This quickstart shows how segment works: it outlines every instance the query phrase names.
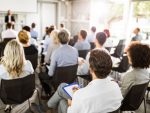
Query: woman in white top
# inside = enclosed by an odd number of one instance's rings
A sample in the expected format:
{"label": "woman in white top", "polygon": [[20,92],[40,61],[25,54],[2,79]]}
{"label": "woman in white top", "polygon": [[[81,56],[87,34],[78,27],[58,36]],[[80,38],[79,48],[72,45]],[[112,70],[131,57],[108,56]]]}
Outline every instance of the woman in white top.
{"label": "woman in white top", "polygon": [[48,46],[48,50],[46,55],[45,58],[45,63],[49,64],[50,62],[51,56],[52,54],[56,49],[60,47],[60,43],[58,37],[58,32],[60,31],[57,30],[53,30],[55,31],[52,31],[50,36],[52,39],[52,44],[51,44]]}
{"label": "woman in white top", "polygon": [[33,74],[34,71],[32,66],[30,62],[30,61],[25,60],[24,52],[23,47],[15,40],[13,40],[9,42],[8,43],[6,46],[4,51],[4,55],[1,60],[0,69],[0,79],[12,79],[21,78],[31,74]]}

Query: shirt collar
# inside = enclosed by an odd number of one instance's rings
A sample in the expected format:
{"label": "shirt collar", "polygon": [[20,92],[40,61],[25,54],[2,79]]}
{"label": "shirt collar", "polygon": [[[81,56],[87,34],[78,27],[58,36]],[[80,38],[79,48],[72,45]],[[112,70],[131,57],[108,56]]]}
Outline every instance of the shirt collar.
{"label": "shirt collar", "polygon": [[104,84],[108,82],[109,81],[111,80],[107,77],[107,78],[102,79],[98,79],[92,80],[89,84],[89,85],[98,84],[96,83],[103,84]]}

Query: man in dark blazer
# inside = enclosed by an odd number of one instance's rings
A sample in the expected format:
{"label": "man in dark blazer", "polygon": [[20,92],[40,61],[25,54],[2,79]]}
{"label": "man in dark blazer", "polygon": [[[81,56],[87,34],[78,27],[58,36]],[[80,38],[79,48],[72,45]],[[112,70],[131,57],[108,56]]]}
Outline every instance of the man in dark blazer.
{"label": "man in dark blazer", "polygon": [[6,23],[11,23],[14,29],[14,27],[15,19],[13,15],[12,16],[12,11],[10,10],[9,9],[6,17],[5,15],[5,23],[8,24]]}

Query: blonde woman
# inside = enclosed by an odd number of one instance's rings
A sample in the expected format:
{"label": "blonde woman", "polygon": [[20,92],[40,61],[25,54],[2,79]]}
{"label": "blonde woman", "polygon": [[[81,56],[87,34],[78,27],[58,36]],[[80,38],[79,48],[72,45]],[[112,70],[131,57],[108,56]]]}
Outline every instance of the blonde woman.
{"label": "blonde woman", "polygon": [[50,44],[48,48],[47,55],[45,57],[45,63],[49,64],[50,63],[50,59],[52,54],[56,49],[60,47],[60,43],[58,37],[58,32],[60,31],[56,30],[53,30],[55,31],[52,31],[50,36],[52,39],[52,44]]}
{"label": "blonde woman", "polygon": [[0,79],[5,79],[5,80],[9,79],[13,79],[20,78],[24,77],[30,74],[33,74],[34,71],[32,66],[30,62],[30,61],[25,60],[25,58],[23,48],[16,40],[13,40],[9,42],[8,43],[5,48],[4,53],[4,55],[1,60],[0,69]]}

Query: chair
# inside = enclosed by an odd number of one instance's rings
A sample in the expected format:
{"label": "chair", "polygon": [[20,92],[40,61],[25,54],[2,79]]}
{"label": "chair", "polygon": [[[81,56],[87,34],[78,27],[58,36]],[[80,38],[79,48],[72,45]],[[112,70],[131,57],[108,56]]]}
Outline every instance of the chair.
{"label": "chair", "polygon": [[79,50],[78,53],[79,53],[79,57],[81,57],[85,59],[87,54],[88,54],[89,50]]}
{"label": "chair", "polygon": [[17,38],[15,37],[7,37],[6,39],[5,37],[3,41],[7,43],[12,40]]}
{"label": "chair", "polygon": [[147,94],[146,99],[149,103],[150,100],[148,98],[150,90],[150,83],[147,89]]}
{"label": "chair", "polygon": [[144,99],[144,105],[145,113],[146,113],[146,107],[145,96],[146,90],[148,86],[148,83],[146,83],[142,84],[133,86],[127,94],[122,102],[122,104],[120,108],[120,111],[134,111],[138,109]]}
{"label": "chair", "polygon": [[120,62],[118,67],[113,67],[112,70],[114,71],[118,71],[116,72],[122,73],[126,72],[129,68],[128,58],[127,55],[123,55],[121,61],[122,62]]}
{"label": "chair", "polygon": [[95,48],[95,43],[94,42],[90,42],[91,48],[91,50]]}
{"label": "chair", "polygon": [[121,39],[123,40],[120,40],[114,52],[115,53],[111,55],[117,58],[119,58],[123,55],[125,46],[125,39]]}
{"label": "chair", "polygon": [[[11,105],[16,104],[20,104],[26,101],[27,99],[28,101],[28,102],[30,110],[31,110],[30,103],[29,97],[30,98],[31,98],[35,90],[35,76],[36,75],[32,74],[30,75],[29,75],[25,77],[17,79],[5,80],[2,79],[1,82],[0,97],[4,104]],[[38,92],[38,96],[39,98],[39,94]]]}
{"label": "chair", "polygon": [[25,55],[27,61],[28,59],[30,61],[32,65],[34,70],[35,70],[38,64],[38,53],[34,53],[36,54],[29,55]]}
{"label": "chair", "polygon": [[64,83],[68,83],[69,84],[74,82],[77,78],[76,72],[77,74],[77,69],[78,65],[73,65],[73,66],[59,67],[56,68],[53,78],[54,88],[57,89],[57,86],[58,88],[59,84]]}

